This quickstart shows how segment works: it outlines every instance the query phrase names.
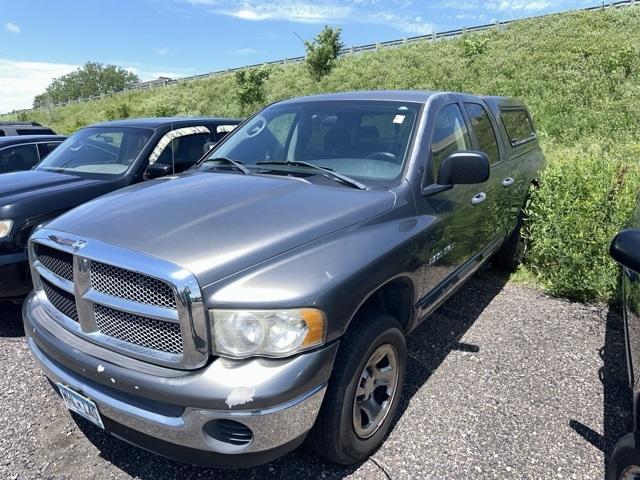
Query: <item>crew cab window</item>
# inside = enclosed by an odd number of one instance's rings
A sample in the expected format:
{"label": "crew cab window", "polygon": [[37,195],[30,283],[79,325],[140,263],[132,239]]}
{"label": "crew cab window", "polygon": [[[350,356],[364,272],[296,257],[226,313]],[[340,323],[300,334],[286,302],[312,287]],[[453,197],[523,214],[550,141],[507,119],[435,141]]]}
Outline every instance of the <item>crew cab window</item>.
{"label": "crew cab window", "polygon": [[486,154],[491,165],[500,161],[500,155],[498,143],[494,130],[487,112],[482,105],[474,103],[465,103],[465,108],[471,120],[471,128],[474,133],[478,143],[478,149]]}
{"label": "crew cab window", "polygon": [[434,169],[434,175],[436,175],[443,160],[452,153],[471,149],[471,143],[469,134],[461,110],[457,104],[450,104],[441,109],[436,118],[432,142],[432,153]]}
{"label": "crew cab window", "polygon": [[503,109],[501,112],[501,118],[510,140],[510,143],[514,146],[532,139],[536,138],[536,133],[531,119],[528,112],[524,109]]}
{"label": "crew cab window", "polygon": [[29,170],[38,163],[40,160],[36,144],[31,144],[29,145],[21,145],[9,147],[0,150],[0,173],[24,170]]}

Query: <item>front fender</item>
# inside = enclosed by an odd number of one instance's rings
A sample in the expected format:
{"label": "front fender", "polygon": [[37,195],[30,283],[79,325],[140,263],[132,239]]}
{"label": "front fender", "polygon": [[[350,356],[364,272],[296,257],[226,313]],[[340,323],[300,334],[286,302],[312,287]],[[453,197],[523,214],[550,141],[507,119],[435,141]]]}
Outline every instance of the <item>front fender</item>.
{"label": "front fender", "polygon": [[356,226],[323,238],[274,258],[258,266],[226,280],[205,287],[203,293],[208,306],[218,308],[252,308],[257,309],[311,307],[321,308],[327,314],[328,322],[327,340],[330,341],[342,335],[360,306],[377,289],[392,279],[401,276],[408,277],[414,291],[413,299],[417,297],[416,274],[420,264],[409,252],[415,252],[421,235],[433,217],[409,218],[405,217]]}

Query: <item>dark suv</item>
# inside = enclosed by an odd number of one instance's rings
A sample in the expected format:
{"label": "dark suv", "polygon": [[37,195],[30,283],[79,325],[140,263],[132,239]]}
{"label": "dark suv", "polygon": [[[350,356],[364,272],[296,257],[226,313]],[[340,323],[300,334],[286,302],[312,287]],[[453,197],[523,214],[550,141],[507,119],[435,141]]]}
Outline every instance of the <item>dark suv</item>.
{"label": "dark suv", "polygon": [[0,137],[7,136],[32,135],[57,135],[51,128],[44,126],[36,122],[12,121],[0,121]]}
{"label": "dark suv", "polygon": [[16,171],[29,170],[34,167],[66,139],[68,137],[56,135],[32,135],[28,136],[20,136],[0,137],[0,174]]}
{"label": "dark suv", "polygon": [[407,354],[405,338],[490,257],[507,270],[516,268],[525,247],[520,233],[522,207],[544,161],[527,108],[513,99],[438,92],[381,91],[332,94],[287,100],[265,108],[224,139],[199,166],[174,179],[143,184],[100,198],[65,214],[32,234],[29,249],[35,289],[22,309],[29,348],[69,408],[115,435],[147,449],[188,462],[246,467],[278,457],[298,446],[307,437],[318,453],[343,465],[360,461],[377,449],[389,431],[402,392]]}
{"label": "dark suv", "polygon": [[204,153],[204,146],[221,139],[238,124],[238,120],[219,118],[153,118],[149,119],[131,119],[108,122],[81,129],[70,137],[36,166],[33,170],[0,175],[0,298],[20,301],[31,288],[26,249],[27,240],[33,229],[66,211],[96,197],[147,179],[181,172],[192,166]]}

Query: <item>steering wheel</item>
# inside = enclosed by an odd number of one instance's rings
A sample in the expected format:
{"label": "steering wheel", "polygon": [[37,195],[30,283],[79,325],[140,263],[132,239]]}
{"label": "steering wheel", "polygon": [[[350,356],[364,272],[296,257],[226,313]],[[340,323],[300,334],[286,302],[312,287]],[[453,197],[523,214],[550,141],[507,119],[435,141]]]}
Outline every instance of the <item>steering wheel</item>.
{"label": "steering wheel", "polygon": [[383,151],[377,151],[379,152],[374,152],[366,156],[365,158],[370,159],[375,159],[390,162],[395,162],[396,160],[396,155],[392,153]]}

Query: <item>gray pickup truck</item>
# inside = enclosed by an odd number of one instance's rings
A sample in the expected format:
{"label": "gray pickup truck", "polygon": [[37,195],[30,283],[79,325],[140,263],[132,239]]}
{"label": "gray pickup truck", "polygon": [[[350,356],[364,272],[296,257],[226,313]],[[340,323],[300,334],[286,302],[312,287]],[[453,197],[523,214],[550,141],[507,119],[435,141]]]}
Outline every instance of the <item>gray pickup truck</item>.
{"label": "gray pickup truck", "polygon": [[526,247],[520,233],[523,205],[545,162],[529,113],[523,104],[511,99],[439,92],[379,91],[321,95],[278,102],[257,113],[224,139],[198,165],[183,174],[140,183],[79,206],[36,231],[30,239],[29,252],[35,289],[24,304],[23,315],[29,348],[69,409],[118,437],[152,451],[190,463],[238,467],[265,463],[297,447],[306,439],[319,454],[342,465],[361,461],[377,449],[389,432],[402,392],[407,354],[405,338],[489,258],[505,269],[514,270]]}

